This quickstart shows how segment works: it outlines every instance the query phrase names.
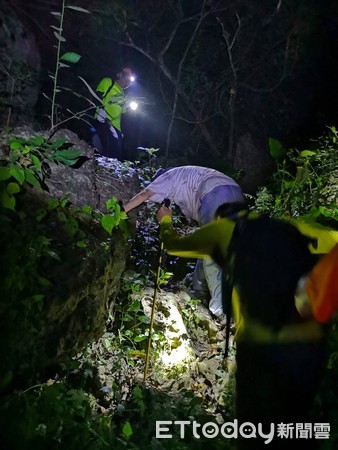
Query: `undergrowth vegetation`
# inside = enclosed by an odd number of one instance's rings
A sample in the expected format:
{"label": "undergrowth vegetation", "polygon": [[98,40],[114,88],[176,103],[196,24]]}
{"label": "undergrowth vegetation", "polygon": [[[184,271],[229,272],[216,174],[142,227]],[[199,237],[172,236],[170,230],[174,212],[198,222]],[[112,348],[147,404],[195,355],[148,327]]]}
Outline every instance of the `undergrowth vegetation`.
{"label": "undergrowth vegetation", "polygon": [[[188,434],[184,440],[176,433],[172,439],[155,439],[155,420],[196,420],[202,423],[217,420],[206,406],[205,399],[192,390],[182,389],[179,396],[162,390],[160,384],[150,387],[139,379],[143,372],[147,341],[149,337],[149,318],[138,296],[146,287],[153,287],[159,244],[156,224],[151,226],[147,212],[144,218],[149,224],[149,229],[144,228],[142,236],[135,236],[128,264],[114,308],[110,311],[104,335],[62,359],[62,363],[50,366],[48,351],[42,344],[46,327],[46,304],[65,287],[52,263],[67,260],[70,247],[82,260],[96,254],[96,245],[108,251],[109,241],[117,231],[124,233],[125,215],[116,199],[107,202],[107,214],[102,214],[85,205],[81,208],[72,207],[67,200],[52,199],[43,203],[31,189],[43,189],[51,164],[74,164],[81,155],[64,140],[51,142],[40,136],[27,140],[8,135],[2,142],[0,175],[1,203],[0,218],[2,282],[0,287],[1,345],[2,362],[0,378],[1,400],[1,432],[4,449],[94,449],[174,449],[231,448],[231,441],[198,439]],[[270,184],[259,191],[253,208],[276,216],[300,216],[338,228],[337,195],[337,132],[332,126],[328,135],[319,139],[316,146],[307,151],[290,150],[280,159]],[[323,443],[323,450],[332,450],[337,442],[338,418],[337,400],[338,348],[336,324],[332,324],[328,350],[330,354],[328,372],[317,400],[318,421],[331,423],[331,440]],[[152,334],[153,350],[152,356],[155,363],[163,350],[168,350],[168,342],[162,330],[157,328]],[[193,331],[199,320],[196,316],[197,301],[193,301],[180,311],[188,330]],[[165,372],[165,379],[180,379],[186,368],[182,365]],[[153,169],[148,167],[139,171],[141,183],[148,181]],[[162,270],[160,284],[164,284],[173,277],[171,271]],[[95,244],[91,232],[93,225],[100,244]],[[173,267],[176,260],[167,260],[167,266]],[[24,207],[27,196],[30,208]]]}

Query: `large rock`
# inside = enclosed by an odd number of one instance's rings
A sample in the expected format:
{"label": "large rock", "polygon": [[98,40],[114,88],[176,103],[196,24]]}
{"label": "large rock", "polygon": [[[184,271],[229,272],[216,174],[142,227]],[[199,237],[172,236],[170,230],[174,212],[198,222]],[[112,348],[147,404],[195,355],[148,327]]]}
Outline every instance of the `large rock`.
{"label": "large rock", "polygon": [[234,157],[234,169],[243,171],[243,175],[239,183],[245,193],[254,194],[259,186],[264,185],[271,174],[274,164],[272,160],[269,156],[268,151],[264,152],[257,146],[256,146],[250,133],[246,133],[238,138],[236,149],[236,153]]}
{"label": "large rock", "polygon": [[[124,201],[139,189],[137,176],[120,163],[106,160],[104,165],[99,165],[90,146],[66,129],[54,134],[51,140],[64,137],[83,153],[82,165],[76,169],[59,164],[49,164],[51,172],[47,182],[49,193],[35,188],[17,195],[17,211],[9,214],[11,226],[5,216],[1,216],[2,244],[1,264],[5,267],[0,293],[5,302],[0,311],[11,310],[3,334],[3,350],[6,354],[3,359],[3,369],[19,377],[20,382],[36,382],[31,377],[35,373],[43,374],[47,368],[59,363],[65,356],[73,355],[90,342],[102,336],[109,313],[114,307],[115,299],[119,291],[121,276],[125,268],[128,251],[125,235],[117,228],[110,236],[95,218],[82,211],[81,207],[87,204],[106,213],[105,202],[114,195]],[[51,199],[69,199],[70,206],[49,207],[47,201]],[[14,134],[28,138],[35,134],[26,127]]]}

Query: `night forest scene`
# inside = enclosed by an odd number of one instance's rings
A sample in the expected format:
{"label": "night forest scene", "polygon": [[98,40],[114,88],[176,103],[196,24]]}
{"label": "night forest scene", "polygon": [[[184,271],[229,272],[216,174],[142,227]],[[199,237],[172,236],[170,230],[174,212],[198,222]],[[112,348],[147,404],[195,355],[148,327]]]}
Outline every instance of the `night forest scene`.
{"label": "night forest scene", "polygon": [[331,0],[0,0],[0,353],[0,449],[5,450],[93,450],[284,449],[335,450],[338,446],[338,92],[336,84],[338,45],[338,2]]}

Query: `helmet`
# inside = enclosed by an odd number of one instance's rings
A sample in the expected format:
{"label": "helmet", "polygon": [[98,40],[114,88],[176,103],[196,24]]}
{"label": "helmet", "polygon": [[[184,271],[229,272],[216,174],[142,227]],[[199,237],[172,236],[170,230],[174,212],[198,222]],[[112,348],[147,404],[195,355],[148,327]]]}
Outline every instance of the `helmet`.
{"label": "helmet", "polygon": [[123,68],[122,71],[117,74],[117,76],[119,79],[125,77],[129,77],[129,78],[133,76],[131,69],[127,67],[125,68]]}
{"label": "helmet", "polygon": [[129,76],[133,75],[132,74],[132,72],[130,68],[126,67],[127,68],[123,68],[122,71],[123,73]]}

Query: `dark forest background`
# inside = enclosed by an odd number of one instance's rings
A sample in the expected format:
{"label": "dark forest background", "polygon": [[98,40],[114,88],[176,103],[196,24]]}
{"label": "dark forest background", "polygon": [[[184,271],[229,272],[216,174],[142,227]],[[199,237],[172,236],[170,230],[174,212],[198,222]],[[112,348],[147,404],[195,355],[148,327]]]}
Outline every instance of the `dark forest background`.
{"label": "dark forest background", "polygon": [[[138,146],[161,149],[158,154],[164,164],[201,164],[234,173],[241,171],[245,190],[252,191],[263,181],[273,168],[268,149],[269,137],[280,140],[286,147],[306,147],[324,132],[326,126],[335,125],[337,114],[336,64],[338,40],[338,6],[335,0],[227,0],[110,1],[106,0],[67,0],[65,5],[74,5],[88,10],[90,14],[70,9],[65,9],[62,52],[76,52],[82,56],[79,62],[59,72],[59,85],[63,91],[57,94],[60,121],[67,116],[67,108],[74,112],[84,110],[89,103],[83,98],[91,95],[79,75],[94,89],[103,77],[113,77],[124,66],[130,66],[138,78],[128,92],[129,97],[138,99],[140,106],[137,112],[128,112],[123,119],[126,156],[133,161],[139,157]],[[8,0],[2,2],[2,10],[17,16],[27,31],[34,34],[40,56],[38,83],[39,97],[34,109],[34,123],[41,128],[49,128],[50,104],[44,94],[51,96],[53,85],[49,74],[55,71],[57,41],[54,34],[57,18],[53,13],[61,10],[62,0]],[[83,121],[71,120],[66,125],[86,140],[89,128]]]}

